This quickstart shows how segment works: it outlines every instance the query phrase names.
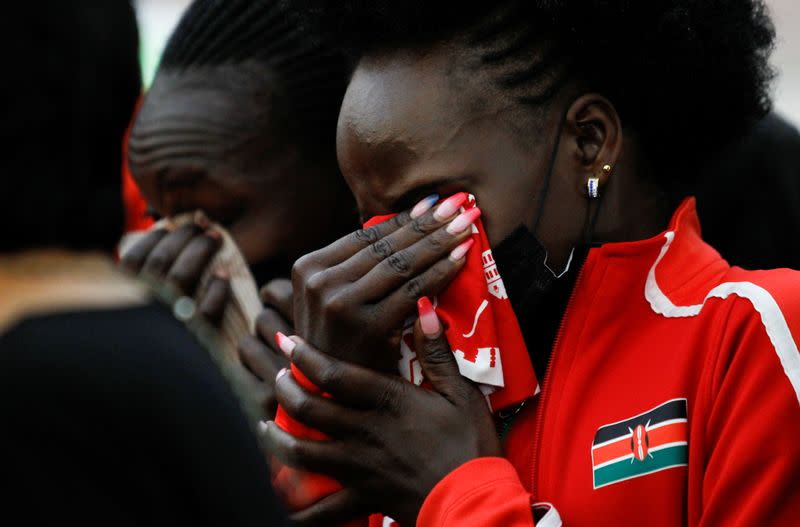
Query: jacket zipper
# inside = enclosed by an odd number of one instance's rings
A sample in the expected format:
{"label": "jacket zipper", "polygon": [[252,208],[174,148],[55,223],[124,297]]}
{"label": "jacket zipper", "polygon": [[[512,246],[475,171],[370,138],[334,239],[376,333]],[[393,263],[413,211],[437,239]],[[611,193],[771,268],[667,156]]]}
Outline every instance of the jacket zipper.
{"label": "jacket zipper", "polygon": [[544,419],[546,398],[559,346],[566,321],[569,315],[583,277],[585,269],[588,267],[591,255],[590,253],[580,270],[563,315],[559,326],[543,380],[539,403],[540,409],[537,416],[534,435],[534,453],[531,465],[531,495],[538,499],[535,494],[536,490],[538,461],[541,449],[541,438]]}

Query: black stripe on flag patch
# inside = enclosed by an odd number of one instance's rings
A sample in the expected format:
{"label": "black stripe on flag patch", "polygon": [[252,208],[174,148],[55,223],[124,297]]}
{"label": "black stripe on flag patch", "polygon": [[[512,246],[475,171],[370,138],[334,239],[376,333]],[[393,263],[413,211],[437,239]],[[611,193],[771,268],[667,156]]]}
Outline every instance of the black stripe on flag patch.
{"label": "black stripe on flag patch", "polygon": [[687,419],[687,403],[686,399],[676,399],[665,403],[647,412],[621,422],[607,425],[600,428],[597,432],[594,439],[593,446],[623,436],[630,436],[630,429],[635,429],[638,424],[644,425],[649,421],[651,426],[664,421],[675,419]]}

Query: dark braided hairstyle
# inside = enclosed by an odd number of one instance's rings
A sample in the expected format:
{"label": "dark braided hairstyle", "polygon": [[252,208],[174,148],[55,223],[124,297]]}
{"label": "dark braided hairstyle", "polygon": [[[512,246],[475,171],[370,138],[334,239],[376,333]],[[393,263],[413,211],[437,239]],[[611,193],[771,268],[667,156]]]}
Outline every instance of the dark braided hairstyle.
{"label": "dark braided hairstyle", "polygon": [[397,49],[421,49],[441,43],[456,42],[470,50],[469,67],[485,69],[499,88],[523,107],[541,109],[570,81],[584,91],[595,91],[607,97],[617,109],[627,129],[636,132],[655,167],[669,170],[670,179],[693,180],[690,168],[711,151],[732,139],[771,108],[769,89],[773,74],[768,62],[774,40],[774,29],[763,0],[506,0],[502,2],[467,2],[448,0],[336,0],[287,0],[304,20],[320,24],[344,41],[353,57]]}
{"label": "dark braided hairstyle", "polygon": [[158,71],[179,72],[224,66],[240,66],[251,71],[253,65],[263,68],[264,75],[258,80],[269,93],[275,107],[270,113],[271,126],[284,126],[282,133],[292,132],[292,139],[307,150],[316,151],[320,145],[332,151],[337,117],[347,81],[349,68],[340,47],[290,18],[277,0],[195,0],[188,8],[168,42]]}

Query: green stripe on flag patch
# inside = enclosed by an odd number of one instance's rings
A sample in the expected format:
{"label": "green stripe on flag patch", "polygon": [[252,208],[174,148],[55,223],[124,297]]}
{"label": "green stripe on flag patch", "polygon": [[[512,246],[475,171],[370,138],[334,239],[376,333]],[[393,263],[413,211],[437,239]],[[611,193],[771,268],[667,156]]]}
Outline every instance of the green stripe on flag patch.
{"label": "green stripe on flag patch", "polygon": [[595,489],[618,482],[674,467],[688,465],[688,445],[676,445],[663,449],[649,452],[648,456],[642,462],[632,457],[593,470]]}

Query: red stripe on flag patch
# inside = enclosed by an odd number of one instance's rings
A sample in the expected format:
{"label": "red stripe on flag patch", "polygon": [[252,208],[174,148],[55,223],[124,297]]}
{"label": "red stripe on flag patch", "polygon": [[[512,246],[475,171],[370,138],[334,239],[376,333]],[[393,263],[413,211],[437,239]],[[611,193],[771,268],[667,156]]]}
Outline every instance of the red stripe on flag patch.
{"label": "red stripe on flag patch", "polygon": [[[677,422],[671,423],[646,430],[647,436],[648,448],[651,449],[666,444],[678,442],[686,442],[688,437],[688,422],[684,420]],[[608,443],[594,447],[592,453],[594,467],[612,460],[632,455],[634,452],[631,447],[631,441],[633,438],[633,431],[626,436],[623,436],[618,439]]]}

